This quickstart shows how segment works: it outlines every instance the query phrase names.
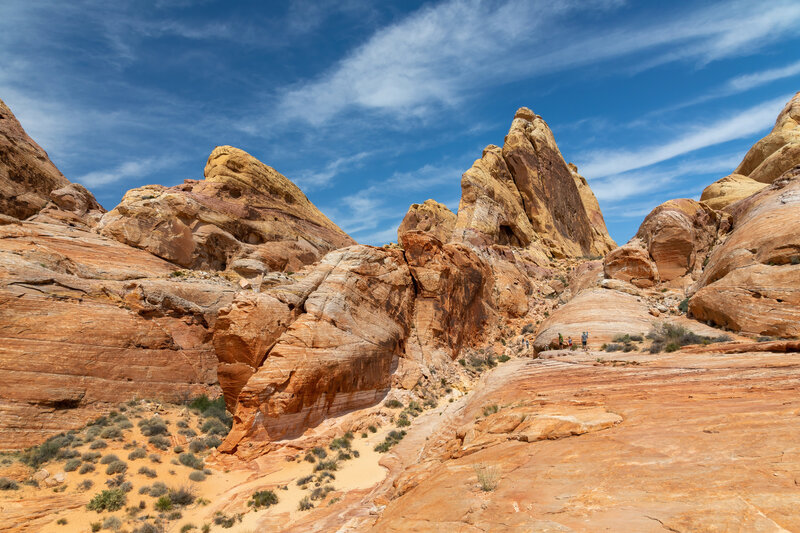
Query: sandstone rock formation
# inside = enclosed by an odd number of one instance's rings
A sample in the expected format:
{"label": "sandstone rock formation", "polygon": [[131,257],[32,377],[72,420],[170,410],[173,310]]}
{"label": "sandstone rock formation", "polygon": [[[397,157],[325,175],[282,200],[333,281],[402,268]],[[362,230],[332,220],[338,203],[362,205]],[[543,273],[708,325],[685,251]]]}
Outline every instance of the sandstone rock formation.
{"label": "sandstone rock formation", "polygon": [[731,206],[732,229],[722,244],[713,250],[702,276],[692,290],[694,294],[689,303],[689,312],[698,319],[711,321],[734,330],[757,334],[787,337],[800,335],[800,214],[800,167],[796,167],[754,195]]}
{"label": "sandstone rock formation", "polygon": [[628,281],[640,287],[651,286],[657,282],[680,280],[685,277],[689,281],[699,276],[705,259],[715,242],[720,218],[715,211],[701,203],[688,199],[669,200],[657,207],[645,218],[636,235],[629,243],[607,255],[605,259],[605,272],[607,277]]}
{"label": "sandstone rock formation", "polygon": [[19,219],[25,219],[37,214],[46,208],[47,216],[57,219],[63,219],[72,224],[93,226],[103,211],[92,195],[81,185],[70,183],[49,159],[45,151],[28,136],[9,108],[0,99],[0,213]]}
{"label": "sandstone rock formation", "polygon": [[800,159],[800,92],[798,92],[787,104],[777,118],[775,125],[771,132],[755,144],[748,152],[734,173],[746,176],[755,181],[768,184],[773,182],[785,172],[797,164]]}
{"label": "sandstone rock formation", "polygon": [[404,234],[410,231],[422,231],[428,233],[443,243],[450,240],[456,221],[456,215],[446,206],[434,200],[430,199],[421,204],[412,204],[398,228],[398,243],[400,243]]}
{"label": "sandstone rock formation", "polygon": [[485,149],[482,156],[462,177],[462,194],[453,239],[484,247],[497,244],[535,250],[542,258],[590,255],[603,255],[615,246],[606,231],[596,201],[590,191],[565,163],[549,128],[542,118],[524,107],[517,111],[502,149],[492,144]]}
{"label": "sandstone rock formation", "polygon": [[99,226],[101,233],[135,247],[144,249],[182,267],[209,270],[233,270],[249,278],[270,271],[297,271],[304,265],[316,262],[328,251],[354,244],[353,240],[321,213],[291,181],[243,151],[229,146],[221,146],[212,151],[205,168],[205,179],[201,181],[187,180],[181,185],[170,187],[151,185],[129,191],[118,206],[104,216]]}
{"label": "sandstone rock formation", "polygon": [[122,401],[141,397],[177,400],[202,393],[215,394],[217,360],[208,335],[218,308],[230,303],[234,290],[226,280],[179,279],[171,276],[176,267],[149,254],[81,229],[58,224],[24,222],[0,225],[0,382],[5,383],[0,399],[0,449],[24,447],[41,442],[46,437],[81,425]]}
{"label": "sandstone rock formation", "polygon": [[728,206],[743,199],[748,197],[762,189],[766,184],[754,180],[746,176],[738,174],[731,174],[715,182],[704,189],[701,195],[700,201],[715,210],[722,210]]}

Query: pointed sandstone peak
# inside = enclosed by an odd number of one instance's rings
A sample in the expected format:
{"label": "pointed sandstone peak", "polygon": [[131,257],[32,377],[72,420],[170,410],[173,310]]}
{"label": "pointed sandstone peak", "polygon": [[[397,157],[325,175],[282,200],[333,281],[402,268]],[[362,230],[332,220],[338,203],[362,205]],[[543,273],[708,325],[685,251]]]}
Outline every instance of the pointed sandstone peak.
{"label": "pointed sandstone peak", "polygon": [[157,185],[146,186],[128,191],[119,206],[104,216],[101,222],[101,232],[122,242],[143,249],[183,267],[216,270],[232,269],[250,278],[268,271],[295,271],[305,265],[317,262],[326,252],[356,243],[349,236],[317,209],[293,182],[241,149],[221,145],[213,150],[206,164],[204,180],[186,180],[184,184],[169,188]]}
{"label": "pointed sandstone peak", "polygon": [[562,157],[551,130],[544,120],[529,109],[524,107],[517,110],[502,148],[490,144],[484,151],[483,156],[462,176],[462,195],[454,238],[480,246],[499,244],[532,249],[545,256],[561,257],[605,254],[616,246],[608,234],[599,206],[586,181],[579,175],[575,176]]}

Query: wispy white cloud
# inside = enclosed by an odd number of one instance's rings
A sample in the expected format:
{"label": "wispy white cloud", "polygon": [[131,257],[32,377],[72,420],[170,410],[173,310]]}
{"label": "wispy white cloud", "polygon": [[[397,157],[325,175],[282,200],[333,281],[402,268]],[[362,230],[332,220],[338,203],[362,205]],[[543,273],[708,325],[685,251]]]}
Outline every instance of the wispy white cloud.
{"label": "wispy white cloud", "polygon": [[645,145],[633,150],[598,150],[587,153],[577,159],[582,173],[590,179],[619,174],[632,170],[649,166],[703,148],[752,135],[765,130],[772,126],[777,115],[791,95],[775,98],[748,109],[738,111],[712,123],[687,124],[683,129],[686,133],[665,142]]}
{"label": "wispy white cloud", "polygon": [[277,102],[278,116],[286,120],[300,119],[319,125],[350,108],[394,114],[396,120],[406,116],[425,116],[434,106],[453,108],[465,97],[490,86],[628,56],[645,51],[655,52],[650,60],[640,60],[640,70],[668,62],[690,60],[703,64],[734,55],[749,54],[786,36],[800,34],[800,3],[785,1],[757,4],[741,1],[716,4],[686,12],[666,15],[656,24],[630,20],[614,23],[606,30],[583,32],[571,26],[566,17],[577,10],[601,12],[618,7],[620,2],[547,2],[516,0],[493,3],[476,0],[450,0],[431,7],[424,8],[396,24],[381,29],[322,76],[284,92]]}
{"label": "wispy white cloud", "polygon": [[764,70],[736,77],[727,82],[726,88],[733,92],[742,92],[778,80],[800,75],[800,61],[782,67]]}
{"label": "wispy white cloud", "polygon": [[121,181],[126,180],[143,178],[170,167],[176,164],[179,160],[169,157],[156,157],[124,162],[112,168],[103,170],[94,171],[78,177],[74,180],[88,187],[100,187]]}
{"label": "wispy white cloud", "polygon": [[307,170],[292,176],[292,180],[300,187],[308,190],[320,188],[327,186],[333,178],[345,171],[358,166],[370,157],[374,155],[374,152],[363,151],[349,156],[339,157],[327,163],[321,171]]}
{"label": "wispy white cloud", "polygon": [[[606,207],[621,203],[627,204],[629,198],[638,197],[657,191],[668,194],[672,194],[672,189],[679,189],[684,188],[682,183],[678,183],[679,179],[694,176],[725,175],[732,171],[741,159],[741,154],[732,153],[724,155],[707,157],[682,162],[660,168],[627,172],[593,180],[589,183],[599,201],[603,202]],[[675,192],[679,196],[686,196],[681,192]]]}

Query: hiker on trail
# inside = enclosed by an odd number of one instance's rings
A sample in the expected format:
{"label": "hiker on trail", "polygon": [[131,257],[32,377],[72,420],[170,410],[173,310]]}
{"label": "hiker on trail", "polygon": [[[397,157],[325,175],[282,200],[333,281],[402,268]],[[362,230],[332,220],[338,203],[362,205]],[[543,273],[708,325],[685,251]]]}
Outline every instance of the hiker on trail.
{"label": "hiker on trail", "polygon": [[559,331],[558,336],[558,348],[561,349],[563,348],[564,342],[563,336]]}
{"label": "hiker on trail", "polygon": [[588,333],[587,331],[583,331],[581,337],[582,347],[584,351],[587,351]]}
{"label": "hiker on trail", "polygon": [[571,337],[572,336],[568,337],[568,346],[571,351],[573,347],[573,342]]}

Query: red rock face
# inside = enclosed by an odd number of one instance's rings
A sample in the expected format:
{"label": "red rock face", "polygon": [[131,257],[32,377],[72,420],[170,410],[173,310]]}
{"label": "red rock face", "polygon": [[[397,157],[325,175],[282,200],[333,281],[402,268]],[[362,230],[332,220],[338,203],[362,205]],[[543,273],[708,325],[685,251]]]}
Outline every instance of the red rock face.
{"label": "red rock face", "polygon": [[185,184],[170,188],[154,185],[128,191],[119,206],[104,216],[100,224],[101,233],[135,247],[144,249],[182,267],[207,270],[233,270],[248,277],[271,271],[297,271],[304,265],[316,262],[328,251],[356,243],[318,210],[293,183],[273,169],[240,150],[226,145],[215,149],[209,157],[203,181],[186,180]]}
{"label": "red rock face", "polygon": [[0,226],[0,382],[7,384],[0,396],[0,448],[18,448],[36,444],[54,434],[81,426],[103,411],[136,397],[176,400],[201,394],[217,394],[216,359],[207,329],[214,321],[217,308],[231,300],[234,291],[227,282],[181,281],[169,277],[175,267],[147,253],[79,229],[60,225],[25,222]]}
{"label": "red rock face", "polygon": [[787,337],[800,335],[800,230],[800,170],[786,172],[782,178],[748,198],[735,204],[732,213],[732,230],[723,243],[714,250],[700,280],[693,288],[694,294],[690,301],[689,312],[700,320],[708,320],[734,330],[757,334]]}

